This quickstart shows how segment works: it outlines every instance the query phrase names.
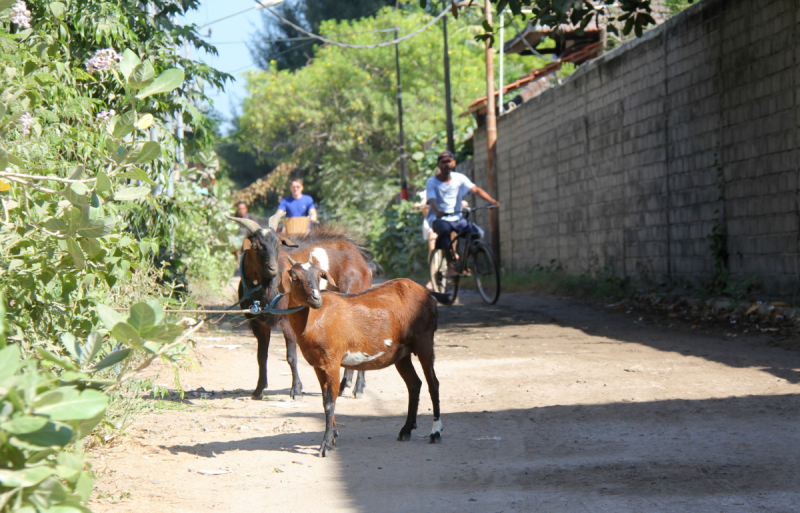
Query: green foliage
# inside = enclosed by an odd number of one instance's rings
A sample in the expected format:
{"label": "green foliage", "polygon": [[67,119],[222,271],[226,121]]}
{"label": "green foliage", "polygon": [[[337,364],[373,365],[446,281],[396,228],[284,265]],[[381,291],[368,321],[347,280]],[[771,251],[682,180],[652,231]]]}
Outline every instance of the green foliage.
{"label": "green foliage", "polygon": [[157,303],[136,303],[126,319],[106,306],[98,305],[98,314],[106,328],[118,343],[129,347],[104,354],[103,334],[93,331],[82,344],[70,332],[61,336],[70,358],[62,358],[41,347],[36,348],[42,362],[23,357],[18,344],[6,345],[3,312],[0,312],[0,512],[21,511],[89,511],[85,506],[91,493],[94,479],[81,448],[82,440],[92,432],[104,418],[109,401],[106,391],[114,389],[132,376],[134,372],[126,372],[134,349],[140,349],[146,358],[136,371],[141,370],[158,356],[167,361],[175,361],[186,356],[188,347],[176,339],[183,331],[182,327],[164,322],[164,313]]}
{"label": "green foliage", "polygon": [[[251,73],[248,77],[250,97],[245,100],[240,121],[240,139],[264,156],[295,162],[309,174],[318,190],[320,203],[329,216],[345,222],[356,212],[376,212],[385,209],[399,189],[398,158],[397,89],[394,47],[362,51],[326,46],[318,49],[314,61],[297,71],[277,70]],[[399,46],[404,110],[404,123],[409,155],[422,150],[422,143],[445,129],[442,26],[438,24]],[[466,14],[457,20],[447,18],[454,113],[463,112],[471,102],[485,94],[483,48],[472,38],[478,29],[478,14]],[[393,37],[392,32],[370,33],[375,30],[399,26],[399,34],[407,34],[430,20],[432,16],[411,4],[405,4],[402,9],[393,10],[386,8],[373,17],[351,22],[324,22],[320,29],[323,34],[353,44],[377,43]],[[507,62],[509,73],[520,75],[540,63],[537,59],[522,60],[513,55]],[[409,182],[417,185],[430,175],[432,168],[409,163]],[[457,129],[463,133],[472,128],[471,117],[457,118]],[[439,150],[444,144],[443,138],[438,137]],[[369,226],[354,228],[368,232]]]}
{"label": "green foliage", "polygon": [[[593,21],[599,26],[606,26],[610,33],[627,35],[632,32],[640,37],[646,28],[657,23],[652,16],[651,0],[600,0],[593,2],[582,0],[492,0],[492,3],[497,5],[497,10],[509,8],[515,16],[524,17],[521,9],[532,9],[531,23],[552,27],[556,27],[563,24],[571,24],[584,30]],[[485,27],[486,32],[477,37],[482,40],[493,38],[493,27],[487,23]],[[674,4],[692,3],[693,0],[686,1],[674,0]],[[420,5],[425,5],[427,0],[420,0]],[[621,31],[616,27],[622,26]]]}
{"label": "green foliage", "polygon": [[[275,19],[268,11],[262,11],[262,19],[264,30],[251,45],[251,55],[260,68],[265,69],[273,68],[294,70],[306,65],[314,57],[317,48],[313,40],[295,41],[279,41],[285,39],[304,38],[304,34]],[[395,4],[395,0],[350,0],[346,2],[339,0],[299,0],[285,2],[275,7],[285,19],[313,33],[318,33],[321,23],[328,20],[352,20],[375,14],[382,7]]]}
{"label": "green foliage", "polygon": [[[138,2],[29,2],[33,28],[21,31],[9,22],[10,9],[0,10],[0,290],[4,295],[0,305],[9,315],[0,332],[0,459],[0,510],[83,511],[92,483],[80,454],[80,440],[96,427],[116,389],[157,357],[172,363],[185,357],[186,346],[176,340],[183,328],[166,321],[160,301],[141,301],[168,291],[157,283],[163,271],[153,264],[170,237],[159,231],[136,230],[136,216],[152,202],[177,200],[155,199],[173,172],[186,169],[174,165],[175,144],[166,126],[170,114],[182,115],[201,132],[205,117],[185,100],[203,96],[183,79],[192,77],[195,84],[216,74],[208,68],[177,57],[171,44],[194,37],[194,31],[173,25],[167,18],[197,4],[193,0],[155,1],[156,16],[145,16]],[[176,214],[170,217],[177,246],[197,233],[216,232],[195,215]],[[203,178],[179,184],[180,202],[196,202],[208,218],[222,218],[218,203],[200,201]],[[110,45],[105,64],[98,64],[97,46]],[[131,306],[130,316],[121,317],[110,306]],[[114,48],[123,55],[116,63]]]}
{"label": "green foliage", "polygon": [[415,210],[411,202],[403,202],[398,205],[391,205],[378,216],[372,224],[372,230],[370,234],[371,247],[376,259],[391,276],[424,276],[427,268],[428,243],[422,237],[422,226],[423,216],[419,210]]}

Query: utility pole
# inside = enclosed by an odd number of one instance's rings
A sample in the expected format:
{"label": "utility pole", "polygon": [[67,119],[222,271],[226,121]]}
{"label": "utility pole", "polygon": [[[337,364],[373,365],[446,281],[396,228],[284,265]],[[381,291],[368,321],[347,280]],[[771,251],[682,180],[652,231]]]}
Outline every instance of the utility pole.
{"label": "utility pole", "polygon": [[[497,191],[495,170],[497,134],[495,108],[495,100],[493,51],[488,38],[485,43],[487,96],[486,130],[487,134],[487,179],[488,193],[497,200]],[[492,241],[492,249],[498,262],[501,262],[500,247],[499,218],[497,209],[490,209],[490,226]],[[484,0],[485,19],[490,25],[492,22],[492,5],[490,0]]]}
{"label": "utility pole", "polygon": [[447,24],[447,16],[444,16],[442,20],[443,25],[444,47],[444,78],[445,90],[446,112],[446,123],[447,145],[447,150],[455,154],[451,97],[450,64],[448,47]]}
{"label": "utility pole", "polygon": [[[395,44],[396,53],[397,94],[399,131],[400,161],[401,195],[401,200],[408,200],[408,192],[406,176],[406,156],[404,139],[403,120],[401,77],[400,63],[399,58],[399,42]],[[398,27],[395,27],[394,32],[395,39],[398,39]]]}

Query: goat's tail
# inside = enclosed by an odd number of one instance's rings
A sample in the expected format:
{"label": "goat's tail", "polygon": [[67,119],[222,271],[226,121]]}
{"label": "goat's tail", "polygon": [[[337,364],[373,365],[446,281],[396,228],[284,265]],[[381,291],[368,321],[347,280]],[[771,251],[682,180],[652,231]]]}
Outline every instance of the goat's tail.
{"label": "goat's tail", "polygon": [[362,246],[358,246],[359,251],[364,258],[367,264],[367,266],[370,270],[373,276],[384,276],[384,271],[380,264],[376,261],[372,252]]}

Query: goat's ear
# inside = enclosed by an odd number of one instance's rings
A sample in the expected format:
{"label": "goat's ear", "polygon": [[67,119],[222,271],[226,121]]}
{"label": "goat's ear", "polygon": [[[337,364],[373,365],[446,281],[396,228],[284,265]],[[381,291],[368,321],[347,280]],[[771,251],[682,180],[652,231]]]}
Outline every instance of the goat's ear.
{"label": "goat's ear", "polygon": [[292,280],[289,271],[285,271],[282,276],[277,288],[278,293],[284,295],[288,294],[291,290],[292,286]]}
{"label": "goat's ear", "polygon": [[326,280],[330,286],[334,287],[338,290],[340,290],[338,286],[327,271],[322,270],[320,274],[320,277]]}
{"label": "goat's ear", "polygon": [[252,247],[252,243],[250,239],[249,238],[245,238],[242,245],[242,250],[245,251],[250,250]]}
{"label": "goat's ear", "polygon": [[299,246],[293,241],[287,237],[280,235],[278,235],[282,245],[289,247],[296,248]]}

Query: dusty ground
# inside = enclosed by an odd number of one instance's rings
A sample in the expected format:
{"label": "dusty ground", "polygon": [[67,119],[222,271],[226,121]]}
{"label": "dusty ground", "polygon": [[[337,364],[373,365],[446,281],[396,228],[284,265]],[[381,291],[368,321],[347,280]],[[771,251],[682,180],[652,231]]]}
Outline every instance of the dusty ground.
{"label": "dusty ground", "polygon": [[[181,376],[185,388],[216,392],[207,399],[192,398],[180,409],[139,418],[121,445],[95,452],[94,465],[102,474],[97,487],[108,497],[128,496],[119,502],[103,497],[90,506],[96,511],[441,511],[445,512],[574,511],[640,512],[645,511],[798,511],[800,495],[800,387],[800,353],[772,346],[769,334],[731,336],[720,329],[704,333],[697,326],[613,308],[589,307],[569,300],[529,293],[504,294],[497,305],[486,308],[475,295],[465,295],[460,306],[440,309],[436,370],[441,383],[444,436],[442,445],[427,444],[431,424],[430,401],[424,385],[418,430],[410,443],[395,441],[405,417],[407,396],[402,380],[393,368],[370,373],[364,399],[343,398],[337,403],[338,447],[328,459],[316,456],[325,425],[319,389],[313,370],[303,361],[300,368],[307,396],[300,403],[287,400],[290,378],[281,334],[274,334],[270,353],[268,398],[255,403],[248,398],[256,379],[255,340],[244,329],[228,333],[205,333],[197,342],[202,369]],[[160,383],[170,384],[170,373],[162,369]],[[208,476],[197,472],[218,470],[229,473]]]}

